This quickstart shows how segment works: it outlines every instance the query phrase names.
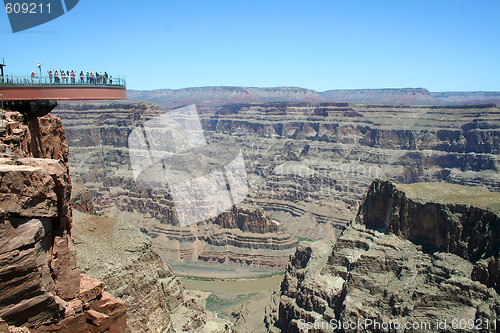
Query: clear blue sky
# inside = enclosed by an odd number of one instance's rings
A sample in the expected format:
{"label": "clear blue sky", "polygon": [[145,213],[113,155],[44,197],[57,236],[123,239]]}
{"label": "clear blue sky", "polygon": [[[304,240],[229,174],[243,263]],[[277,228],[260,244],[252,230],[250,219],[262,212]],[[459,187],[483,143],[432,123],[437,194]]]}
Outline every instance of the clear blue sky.
{"label": "clear blue sky", "polygon": [[184,0],[180,1],[80,0],[79,4],[65,15],[45,24],[26,31],[12,34],[5,11],[0,12],[0,58],[5,56],[7,74],[28,75],[40,60],[45,71],[52,68],[96,71],[106,71],[115,76],[126,76],[129,89],[151,89],[225,85],[270,87],[275,86],[298,86],[322,91],[331,89],[421,87],[434,91],[500,90],[500,0],[407,0],[387,1],[359,0],[289,1],[232,0],[222,1]]}

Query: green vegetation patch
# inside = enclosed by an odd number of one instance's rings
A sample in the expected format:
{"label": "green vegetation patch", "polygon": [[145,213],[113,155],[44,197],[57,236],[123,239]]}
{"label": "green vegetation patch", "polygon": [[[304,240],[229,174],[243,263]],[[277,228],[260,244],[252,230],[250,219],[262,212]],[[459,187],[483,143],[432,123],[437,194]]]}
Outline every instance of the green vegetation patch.
{"label": "green vegetation patch", "polygon": [[213,293],[206,299],[206,308],[210,311],[224,311],[224,308],[232,307],[239,303],[248,301],[257,295],[257,293],[252,293],[235,295],[229,296],[226,294],[217,293]]}

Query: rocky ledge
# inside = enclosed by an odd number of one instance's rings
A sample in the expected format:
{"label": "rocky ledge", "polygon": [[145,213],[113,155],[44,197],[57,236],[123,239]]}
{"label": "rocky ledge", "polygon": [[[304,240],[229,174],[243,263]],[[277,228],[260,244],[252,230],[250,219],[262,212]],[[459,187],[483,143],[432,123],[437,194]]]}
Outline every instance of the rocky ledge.
{"label": "rocky ledge", "polygon": [[27,120],[18,112],[6,112],[4,121],[5,129],[0,137],[0,300],[0,316],[7,324],[28,327],[32,332],[124,332],[126,327],[126,308],[122,302],[103,290],[101,282],[80,273],[77,267],[71,233],[72,211],[70,202],[71,184],[68,166],[68,149],[61,123],[58,118],[48,116]]}
{"label": "rocky ledge", "polygon": [[[297,332],[312,329],[316,332],[349,331],[396,332],[414,330],[454,332],[479,330],[494,333],[500,312],[499,282],[500,218],[498,211],[499,194],[473,190],[466,196],[468,189],[441,183],[431,184],[414,184],[400,187],[390,182],[377,180],[372,183],[355,219],[335,242],[302,242],[290,260],[281,288],[278,325],[283,332]],[[469,205],[471,201],[482,201],[481,207]]]}

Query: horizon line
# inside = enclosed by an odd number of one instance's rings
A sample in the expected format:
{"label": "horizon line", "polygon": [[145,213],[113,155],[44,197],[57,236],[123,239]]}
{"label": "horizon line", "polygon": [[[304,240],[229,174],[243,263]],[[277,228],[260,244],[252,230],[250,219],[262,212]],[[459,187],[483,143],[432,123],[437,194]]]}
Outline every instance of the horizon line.
{"label": "horizon line", "polygon": [[207,88],[229,88],[262,89],[298,89],[307,90],[319,93],[324,93],[330,91],[345,91],[368,90],[402,90],[406,89],[415,90],[426,90],[430,93],[455,92],[471,92],[494,93],[500,93],[500,89],[498,90],[450,90],[432,91],[426,88],[422,87],[397,87],[387,88],[389,87],[381,88],[339,88],[323,90],[323,91],[297,86],[253,86],[213,85],[206,86],[192,86],[180,88],[165,88],[143,89],[128,89],[126,90],[145,91],[168,90],[174,91],[190,89]]}

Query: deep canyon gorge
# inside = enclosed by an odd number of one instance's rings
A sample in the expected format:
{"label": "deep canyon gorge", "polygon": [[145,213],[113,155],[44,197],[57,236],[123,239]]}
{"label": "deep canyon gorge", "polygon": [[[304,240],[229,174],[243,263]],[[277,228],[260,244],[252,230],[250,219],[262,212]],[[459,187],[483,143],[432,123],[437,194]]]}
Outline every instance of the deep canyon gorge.
{"label": "deep canyon gorge", "polygon": [[[500,109],[486,97],[466,106],[436,103],[436,97],[450,102],[470,95],[441,95],[423,90],[388,91],[386,98],[418,96],[404,104],[394,104],[381,98],[380,103],[356,104],[341,99],[349,97],[363,103],[367,92],[326,92],[319,96],[307,90],[300,101],[254,101],[226,104],[228,92],[221,87],[209,102],[196,104],[207,145],[196,157],[178,164],[178,169],[212,169],[234,159],[240,150],[245,164],[248,194],[244,201],[207,221],[182,227],[169,189],[143,187],[134,180],[127,141],[133,129],[174,109],[197,101],[191,97],[159,107],[152,98],[133,91],[131,100],[123,103],[61,103],[50,115],[30,120],[14,110],[5,114],[6,126],[1,138],[0,193],[2,228],[0,290],[0,317],[10,325],[25,326],[33,332],[75,332],[82,328],[92,332],[248,332],[305,332],[304,323],[319,323],[318,332],[335,331],[328,323],[362,320],[411,322],[461,319],[490,324],[499,316],[500,184]],[[259,273],[284,274],[280,287],[264,296],[255,315],[241,302],[222,317],[208,308],[210,293],[186,289],[178,275],[203,275],[198,266],[211,278],[224,271],[228,278],[255,278]],[[287,99],[294,99],[297,92],[287,90]],[[496,328],[491,325],[483,331],[495,332]],[[327,95],[340,101],[324,101]],[[425,100],[435,104],[411,104]],[[198,94],[208,100],[202,89]]]}

